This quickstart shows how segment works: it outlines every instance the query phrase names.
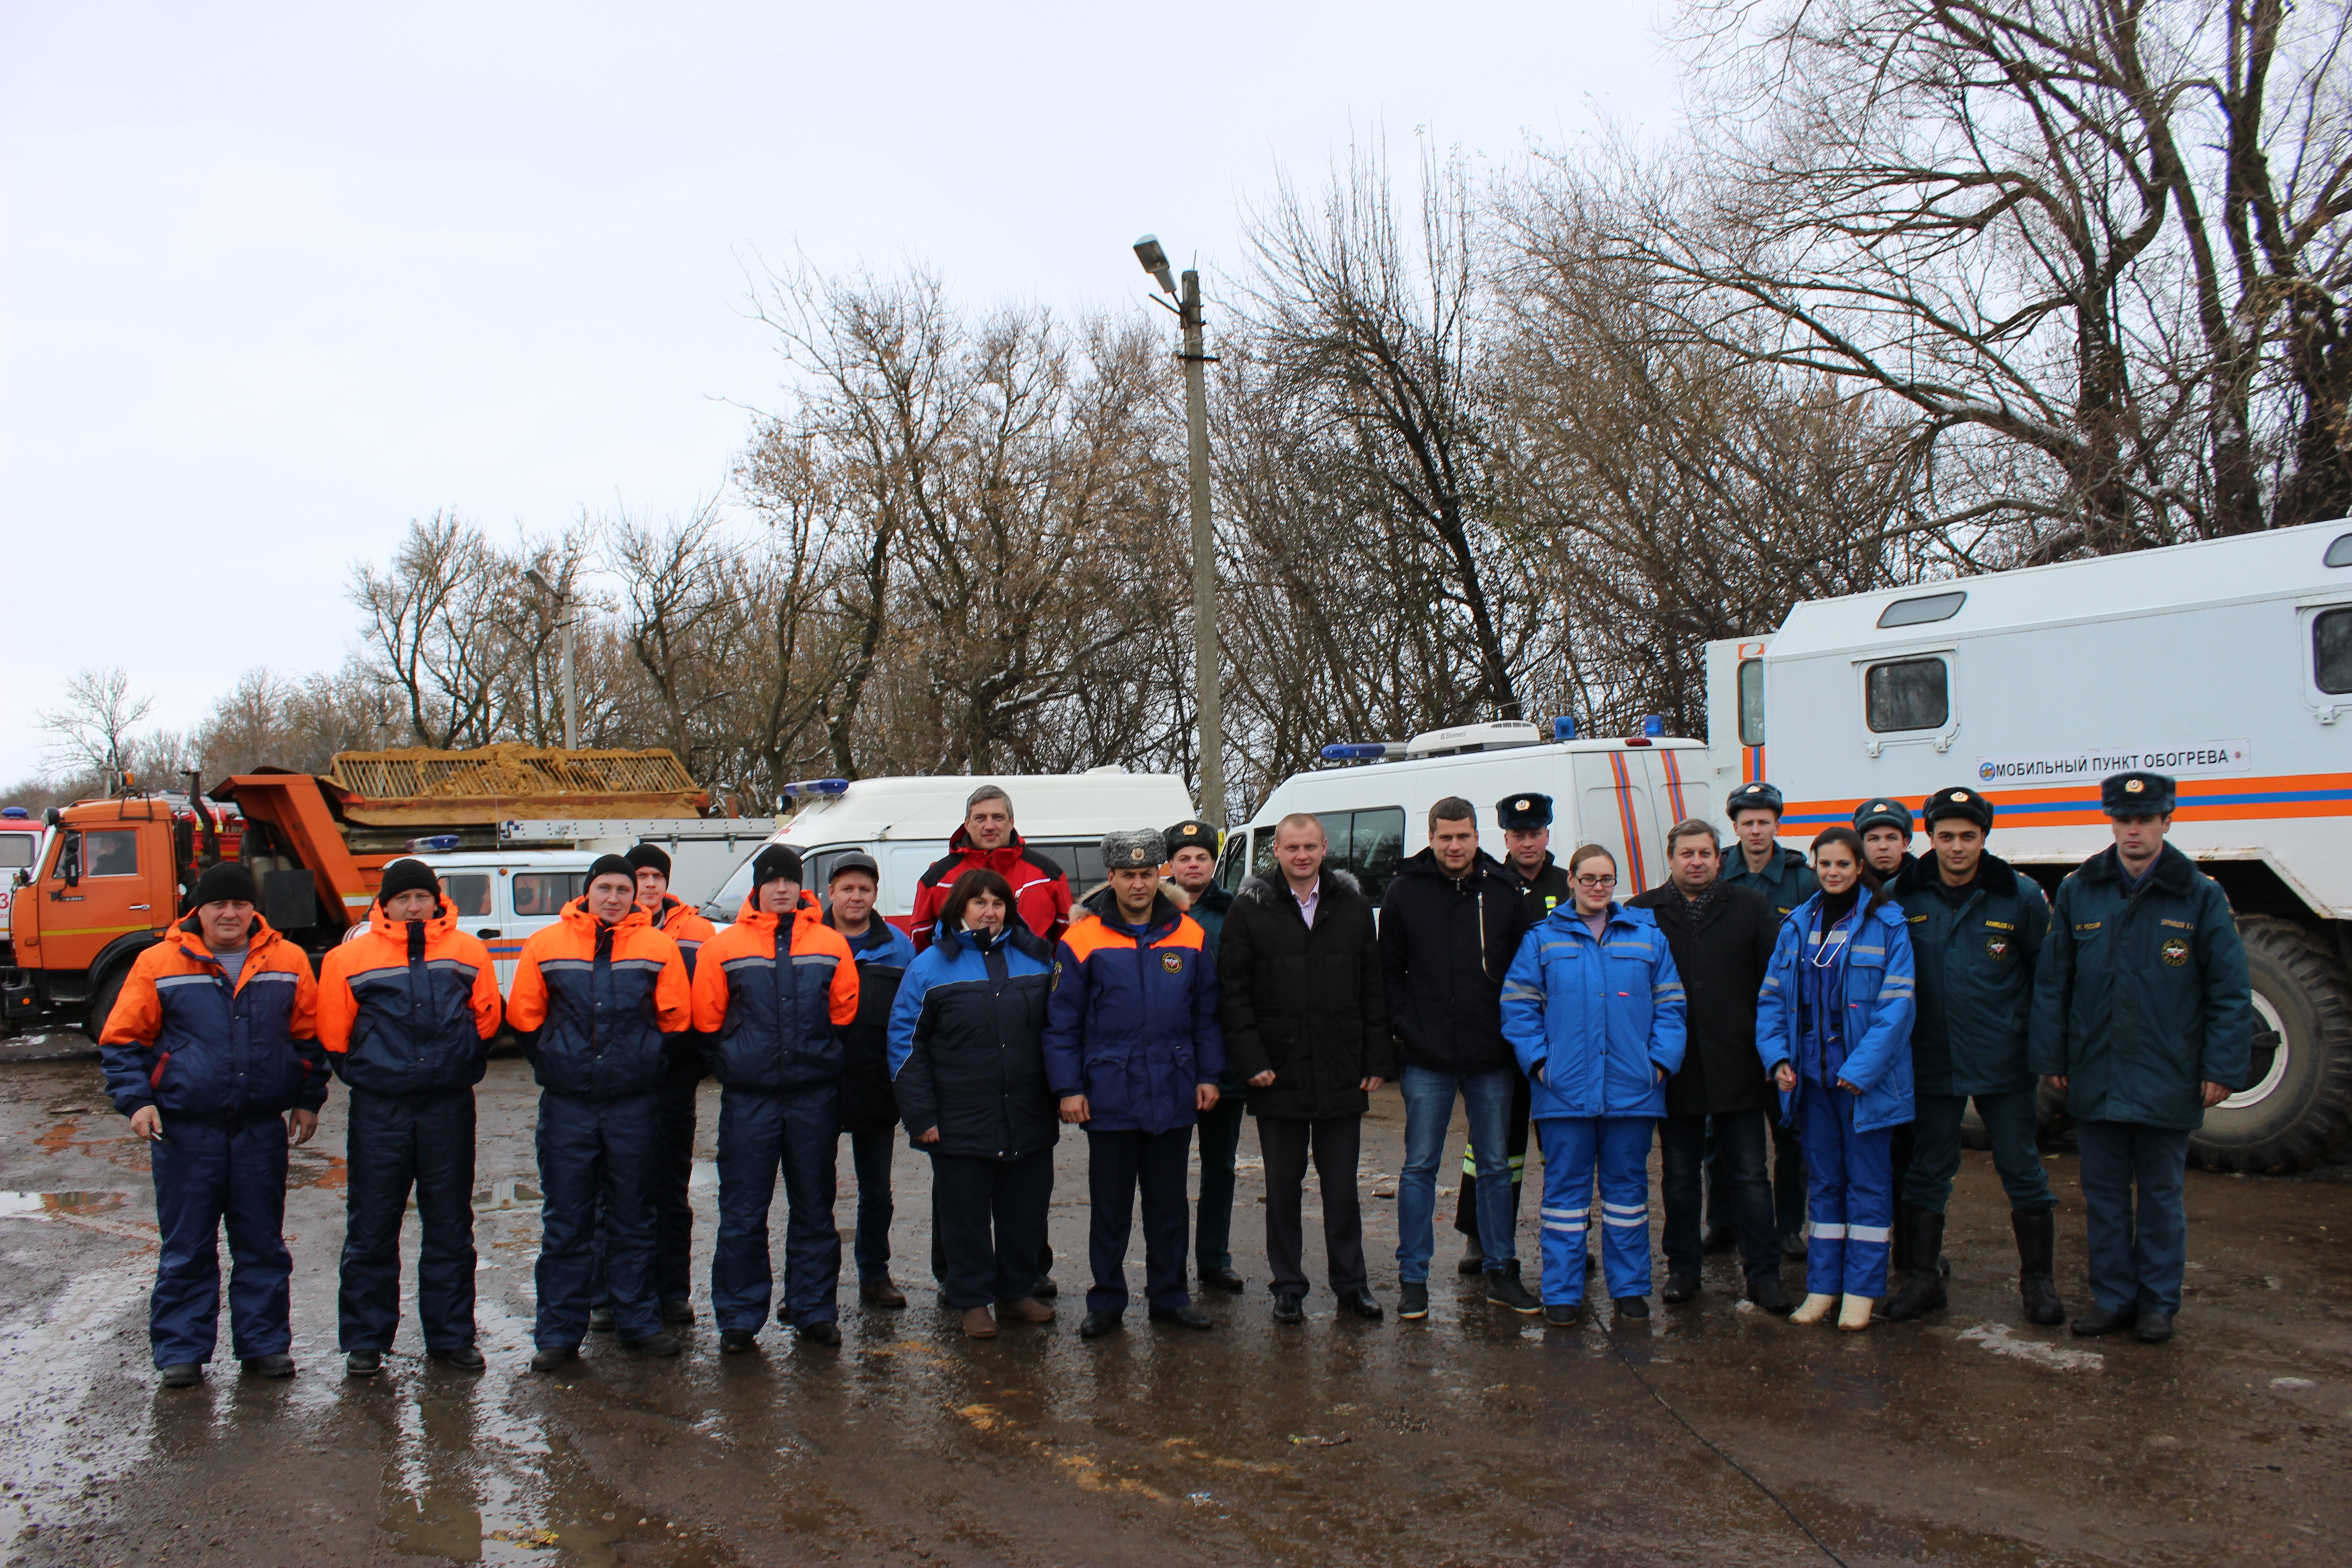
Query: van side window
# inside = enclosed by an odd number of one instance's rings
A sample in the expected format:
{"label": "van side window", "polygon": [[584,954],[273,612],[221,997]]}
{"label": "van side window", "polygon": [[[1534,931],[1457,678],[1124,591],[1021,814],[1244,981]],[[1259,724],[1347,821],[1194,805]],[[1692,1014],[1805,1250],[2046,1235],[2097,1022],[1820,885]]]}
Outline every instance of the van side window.
{"label": "van side window", "polygon": [[584,872],[519,872],[511,878],[511,897],[517,916],[551,917],[558,915],[565,904],[584,892]]}
{"label": "van side window", "polygon": [[461,917],[470,919],[489,917],[491,913],[490,875],[478,872],[460,872],[446,875],[440,879],[441,889]]}
{"label": "van side window", "polygon": [[2313,624],[2315,680],[2320,690],[2329,694],[2352,693],[2352,606],[2326,611],[2315,617]]}
{"label": "van side window", "polygon": [[1738,704],[1739,742],[1742,746],[1759,746],[1766,743],[1765,729],[1763,667],[1761,659],[1741,660],[1738,668]]}
{"label": "van side window", "polygon": [[1866,723],[1871,731],[1880,732],[1927,730],[1943,727],[1949,716],[1948,671],[1943,658],[1927,658],[1872,665],[1865,671]]}
{"label": "van side window", "polygon": [[1384,807],[1345,812],[1317,813],[1325,828],[1328,847],[1327,865],[1348,871],[1354,877],[1371,903],[1377,908],[1402,864],[1405,823],[1402,807]]}
{"label": "van side window", "polygon": [[1250,860],[1251,874],[1270,876],[1276,873],[1275,843],[1275,830],[1271,827],[1257,829],[1253,836],[1253,848]]}
{"label": "van side window", "polygon": [[126,877],[138,875],[137,833],[130,830],[89,831],[85,836],[88,863],[83,875],[90,877]]}
{"label": "van side window", "polygon": [[1216,884],[1230,893],[1237,893],[1249,873],[1247,862],[1248,835],[1239,830],[1228,834],[1221,857],[1216,876]]}

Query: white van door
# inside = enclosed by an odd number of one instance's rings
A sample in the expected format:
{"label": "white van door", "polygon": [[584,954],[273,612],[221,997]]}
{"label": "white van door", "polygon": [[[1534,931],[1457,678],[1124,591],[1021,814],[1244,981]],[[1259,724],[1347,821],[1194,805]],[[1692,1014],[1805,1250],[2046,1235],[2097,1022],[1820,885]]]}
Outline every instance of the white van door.
{"label": "white van door", "polygon": [[1664,829],[1658,820],[1650,784],[1650,772],[1624,750],[1577,754],[1574,775],[1578,795],[1578,823],[1583,840],[1607,847],[1618,863],[1617,899],[1623,901],[1666,879],[1662,847]]}

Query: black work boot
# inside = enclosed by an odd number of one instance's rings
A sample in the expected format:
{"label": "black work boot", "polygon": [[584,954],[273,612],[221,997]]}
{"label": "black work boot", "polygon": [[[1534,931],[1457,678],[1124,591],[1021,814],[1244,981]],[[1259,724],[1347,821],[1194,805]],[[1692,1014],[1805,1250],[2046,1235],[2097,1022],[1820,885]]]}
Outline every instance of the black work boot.
{"label": "black work boot", "polygon": [[2065,1321],[2065,1309],[2053,1279],[2054,1214],[2053,1208],[2012,1209],[2012,1226],[2021,1260],[2020,1284],[2023,1311],[2029,1322],[2052,1326]]}
{"label": "black work boot", "polygon": [[1891,1321],[1909,1321],[1948,1305],[1944,1278],[1936,1262],[1940,1254],[1946,1218],[1943,1214],[1906,1205],[1898,1218],[1900,1232],[1907,1240],[1906,1255],[1911,1263],[1901,1288],[1884,1303],[1879,1315]]}

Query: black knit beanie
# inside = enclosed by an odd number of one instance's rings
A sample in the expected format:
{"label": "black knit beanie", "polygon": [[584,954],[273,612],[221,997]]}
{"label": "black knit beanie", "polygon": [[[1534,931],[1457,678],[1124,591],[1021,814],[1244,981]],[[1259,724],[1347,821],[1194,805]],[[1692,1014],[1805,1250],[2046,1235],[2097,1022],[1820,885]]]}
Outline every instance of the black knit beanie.
{"label": "black knit beanie", "polygon": [[658,872],[666,881],[672,876],[672,864],[670,857],[659,847],[651,844],[640,844],[626,852],[625,858],[633,867],[640,869],[650,868]]}
{"label": "black knit beanie", "polygon": [[583,882],[583,888],[592,887],[601,878],[611,875],[617,875],[628,880],[634,889],[635,868],[621,855],[607,854],[598,858],[592,865]]}
{"label": "black knit beanie", "polygon": [[440,893],[438,879],[432,868],[421,860],[406,858],[390,863],[384,868],[377,900],[379,906],[387,907],[394,898],[404,892],[423,891],[433,895],[437,902]]}
{"label": "black knit beanie", "polygon": [[803,868],[802,857],[790,846],[772,844],[762,848],[754,858],[752,880],[754,889],[778,879],[787,879],[797,885],[803,884]]}
{"label": "black knit beanie", "polygon": [[197,908],[214,902],[238,901],[257,905],[260,901],[259,890],[253,874],[239,862],[222,861],[206,868],[198,879],[192,903]]}

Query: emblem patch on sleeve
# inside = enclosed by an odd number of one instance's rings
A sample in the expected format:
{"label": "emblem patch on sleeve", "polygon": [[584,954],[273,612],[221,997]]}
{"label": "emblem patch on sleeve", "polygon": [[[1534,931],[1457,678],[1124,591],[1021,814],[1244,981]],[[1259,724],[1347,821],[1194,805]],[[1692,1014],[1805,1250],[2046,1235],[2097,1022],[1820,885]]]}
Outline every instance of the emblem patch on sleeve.
{"label": "emblem patch on sleeve", "polygon": [[2163,962],[2168,965],[2178,967],[2185,964],[2189,955],[2189,943],[2181,938],[2172,937],[2166,940],[2161,945],[2159,954]]}

